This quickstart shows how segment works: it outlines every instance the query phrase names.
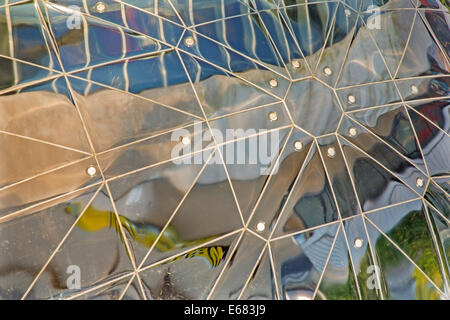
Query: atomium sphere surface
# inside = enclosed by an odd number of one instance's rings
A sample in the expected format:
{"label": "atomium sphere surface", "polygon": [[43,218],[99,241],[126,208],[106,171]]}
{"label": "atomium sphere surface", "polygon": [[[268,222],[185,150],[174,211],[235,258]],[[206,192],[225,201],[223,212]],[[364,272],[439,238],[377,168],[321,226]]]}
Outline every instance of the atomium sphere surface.
{"label": "atomium sphere surface", "polygon": [[449,4],[444,0],[195,0],[0,0],[0,299],[450,299],[450,229],[450,23]]}

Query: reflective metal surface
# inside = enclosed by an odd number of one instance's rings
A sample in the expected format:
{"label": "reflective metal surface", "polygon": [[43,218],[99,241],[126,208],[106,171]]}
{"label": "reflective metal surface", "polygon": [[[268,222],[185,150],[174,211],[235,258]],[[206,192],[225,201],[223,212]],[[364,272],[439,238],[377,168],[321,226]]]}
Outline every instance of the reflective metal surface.
{"label": "reflective metal surface", "polygon": [[0,0],[0,299],[399,299],[450,299],[450,16],[448,2],[435,0],[343,0],[333,1],[273,0]]}

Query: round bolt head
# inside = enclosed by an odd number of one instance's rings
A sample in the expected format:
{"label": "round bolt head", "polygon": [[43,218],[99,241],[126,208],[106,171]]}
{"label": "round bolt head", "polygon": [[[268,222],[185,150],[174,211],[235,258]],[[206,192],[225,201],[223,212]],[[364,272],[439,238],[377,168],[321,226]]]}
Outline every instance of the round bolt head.
{"label": "round bolt head", "polygon": [[357,134],[357,129],[354,127],[350,127],[348,131],[348,132],[351,137],[355,137]]}
{"label": "round bolt head", "polygon": [[301,65],[300,60],[296,59],[292,60],[291,63],[292,67],[296,69],[300,68]]}
{"label": "round bolt head", "polygon": [[363,246],[364,240],[362,238],[356,237],[353,243],[353,244],[355,248],[360,248]]}
{"label": "round bolt head", "polygon": [[424,181],[423,179],[419,177],[419,178],[416,179],[416,186],[421,188],[422,187],[424,186]]}
{"label": "round bolt head", "polygon": [[195,41],[193,37],[191,36],[189,36],[184,39],[184,44],[188,47],[192,47],[195,43]]}
{"label": "round bolt head", "polygon": [[107,7],[107,5],[105,3],[101,2],[97,2],[95,5],[95,11],[99,12],[97,13],[102,13],[106,11]]}
{"label": "round bolt head", "polygon": [[347,99],[350,104],[354,104],[356,101],[356,97],[353,95],[348,95]]}
{"label": "round bolt head", "polygon": [[303,145],[301,141],[300,140],[296,140],[294,143],[294,147],[295,151],[300,151],[303,147]]}
{"label": "round bolt head", "polygon": [[91,165],[91,166],[88,167],[86,171],[89,176],[91,176],[91,177],[96,175],[97,171],[96,167]]}
{"label": "round bolt head", "polygon": [[181,140],[182,144],[187,145],[191,143],[191,141],[190,137],[186,136],[182,137]]}
{"label": "round bolt head", "polygon": [[256,227],[257,231],[259,232],[263,232],[265,229],[265,223],[263,222],[259,222]]}
{"label": "round bolt head", "polygon": [[272,121],[276,121],[278,118],[278,116],[276,112],[272,111],[273,112],[269,112],[268,117],[268,118],[272,123]]}
{"label": "round bolt head", "polygon": [[336,151],[334,147],[329,147],[327,150],[327,156],[331,158],[335,157],[336,155]]}
{"label": "round bolt head", "polygon": [[333,73],[332,69],[329,67],[325,67],[323,70],[324,74],[328,76],[331,76]]}
{"label": "round bolt head", "polygon": [[411,85],[410,90],[411,88],[411,92],[414,94],[417,94],[419,91],[418,87],[415,85]]}
{"label": "round bolt head", "polygon": [[270,87],[274,88],[278,87],[278,81],[275,79],[271,79],[269,82]]}
{"label": "round bolt head", "polygon": [[346,16],[350,16],[351,15],[351,11],[349,9],[345,9],[344,12]]}

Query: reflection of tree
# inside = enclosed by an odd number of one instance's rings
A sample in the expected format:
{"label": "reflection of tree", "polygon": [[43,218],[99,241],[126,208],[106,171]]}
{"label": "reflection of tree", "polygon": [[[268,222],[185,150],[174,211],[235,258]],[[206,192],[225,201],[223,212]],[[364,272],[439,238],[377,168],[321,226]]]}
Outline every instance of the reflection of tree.
{"label": "reflection of tree", "polygon": [[[410,275],[406,275],[414,280],[415,292],[415,298],[422,300],[440,300],[440,293],[431,285],[424,273],[439,287],[443,288],[443,280],[434,245],[431,239],[431,235],[424,216],[424,212],[420,210],[416,210],[409,213],[390,231],[385,234],[412,259],[423,272],[415,268]],[[385,298],[393,299],[386,282],[386,276],[391,274],[394,279],[394,272],[400,271],[405,272],[405,262],[409,264],[405,256],[384,236],[380,236],[376,241],[375,248],[375,252],[381,269],[382,279],[381,287],[385,293]],[[334,283],[330,285],[323,283],[319,289],[327,299],[338,299],[342,300],[355,299],[356,286],[352,278],[353,274],[350,271],[346,282],[338,284]],[[373,264],[369,250],[368,249],[359,262],[359,267],[357,271],[358,281],[361,293],[362,299],[377,299],[378,294],[376,290],[368,288],[367,282],[372,274],[367,272],[367,268]],[[447,257],[450,252],[450,248],[446,249]]]}
{"label": "reflection of tree", "polygon": [[[387,236],[395,242],[433,281],[438,287],[442,287],[443,283],[441,272],[437,261],[436,254],[422,211],[412,211],[400,221],[396,227],[386,234]],[[394,269],[400,268],[406,259],[402,253],[391,244],[387,238],[382,236],[377,239],[375,250],[379,258],[381,264],[382,273],[387,274]],[[412,273],[412,277],[415,281],[415,294],[417,299],[440,299],[440,295],[431,285],[423,273],[416,268]]]}
{"label": "reflection of tree", "polygon": [[[351,265],[349,261],[348,268],[348,277],[345,283],[334,284],[328,285],[327,284],[321,285],[319,290],[322,294],[322,296],[328,300],[353,300],[358,299],[356,285],[353,277],[354,277],[353,273],[351,270]],[[323,298],[318,295],[317,297],[318,299]]]}
{"label": "reflection of tree", "polygon": [[[337,284],[325,286],[321,286],[320,290],[323,294],[329,300],[348,300],[357,299],[356,292],[356,285],[353,279],[354,274],[351,270],[351,265],[349,260],[349,266],[348,268],[349,272],[347,281],[343,284]],[[367,283],[371,274],[367,272],[368,267],[374,264],[371,257],[369,249],[366,252],[359,261],[359,266],[358,270],[356,270],[357,279],[359,286],[360,293],[363,300],[374,300],[379,299],[377,291],[368,287]],[[355,266],[356,268],[358,265],[355,260]]]}
{"label": "reflection of tree", "polygon": [[[438,287],[442,288],[443,284],[443,279],[430,233],[422,211],[411,211],[386,235],[405,252]],[[388,284],[386,281],[386,275],[392,274],[396,270],[408,271],[404,270],[406,258],[386,237],[380,236],[377,240],[374,248],[380,269],[381,277],[381,287],[387,299],[391,299],[395,298],[389,292]],[[366,251],[359,261],[359,263],[355,262],[357,278],[362,299],[366,300],[373,299],[380,299],[379,294],[376,289],[370,289],[368,286],[369,279],[373,274],[367,272],[368,267],[374,264],[368,247]],[[415,290],[415,298],[423,300],[440,300],[440,293],[430,284],[428,280],[422,272],[415,268],[410,277],[414,280]],[[345,284],[337,284],[326,286],[321,286],[320,289],[327,299],[355,299],[352,290],[356,290],[354,282],[350,277],[354,275],[352,273]],[[446,255],[450,254],[450,245],[446,250]]]}

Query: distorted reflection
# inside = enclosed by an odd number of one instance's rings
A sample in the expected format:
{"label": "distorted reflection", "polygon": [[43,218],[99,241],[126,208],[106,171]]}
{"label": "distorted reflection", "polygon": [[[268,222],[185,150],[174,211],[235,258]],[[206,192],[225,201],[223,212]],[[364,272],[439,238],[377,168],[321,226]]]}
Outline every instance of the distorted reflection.
{"label": "distorted reflection", "polygon": [[[157,238],[158,238],[155,248],[160,251],[167,252],[177,249],[182,249],[187,247],[196,246],[215,238],[213,237],[206,238],[193,241],[183,241],[175,230],[169,226],[163,233],[161,228],[154,225],[137,223],[120,215],[118,220],[114,212],[96,209],[91,204],[84,212],[81,216],[76,225],[79,228],[88,232],[95,232],[105,228],[114,228],[117,233],[120,234],[119,223],[136,242],[148,248],[152,247]],[[203,247],[189,252],[177,258],[183,257],[187,259],[197,257],[204,257],[212,267],[216,267],[222,260],[225,255],[228,248],[220,246],[213,246],[209,247]],[[66,212],[77,217],[81,215],[81,208],[80,203],[73,203],[65,208]]]}
{"label": "distorted reflection", "polygon": [[[0,299],[287,299],[291,300],[334,299],[449,299],[450,258],[450,53],[449,4],[444,0],[340,0],[332,1],[276,0],[148,0],[106,1],[44,0],[0,1],[0,256]],[[70,271],[80,269],[80,278],[74,280]]]}

